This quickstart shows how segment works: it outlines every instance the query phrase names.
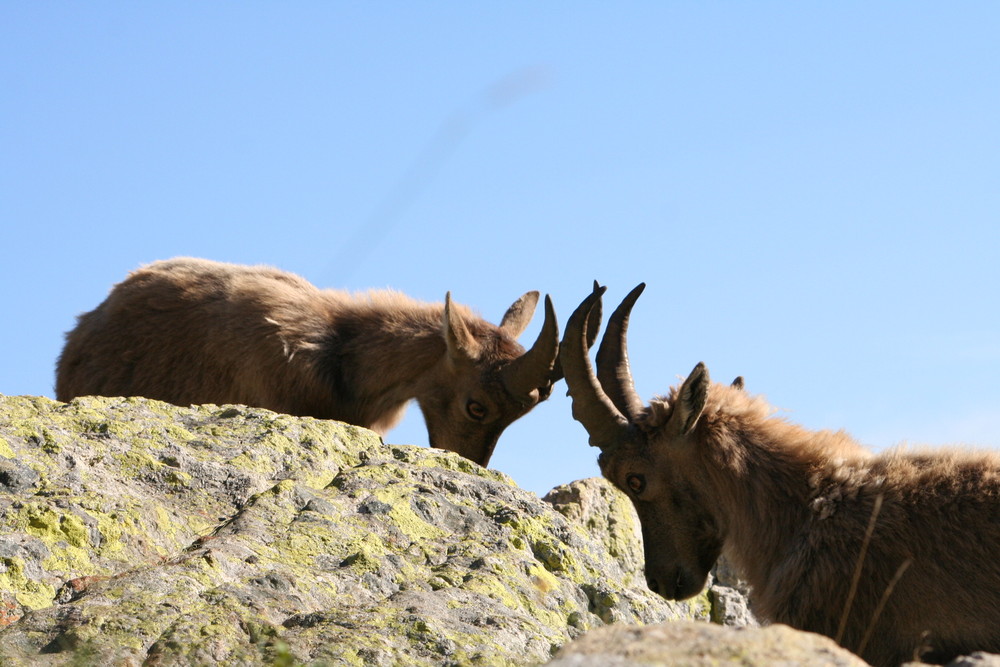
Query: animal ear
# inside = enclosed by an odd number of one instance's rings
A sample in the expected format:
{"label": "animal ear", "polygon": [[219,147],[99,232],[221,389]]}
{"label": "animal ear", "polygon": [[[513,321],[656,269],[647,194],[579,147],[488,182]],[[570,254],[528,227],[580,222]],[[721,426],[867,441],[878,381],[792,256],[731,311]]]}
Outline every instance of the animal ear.
{"label": "animal ear", "polygon": [[708,370],[703,363],[699,362],[684,382],[677,394],[672,419],[679,427],[681,435],[686,435],[693,430],[705,407],[710,381]]}
{"label": "animal ear", "polygon": [[522,296],[512,304],[503,317],[499,326],[502,331],[513,338],[518,338],[528,326],[537,305],[540,295],[538,291],[529,291]]}
{"label": "animal ear", "polygon": [[731,384],[731,387],[742,391],[745,387],[745,382],[743,376],[737,376]]}
{"label": "animal ear", "polygon": [[480,348],[478,341],[473,337],[461,316],[456,311],[452,304],[450,292],[446,294],[442,325],[443,333],[447,346],[449,358],[454,361],[478,359]]}

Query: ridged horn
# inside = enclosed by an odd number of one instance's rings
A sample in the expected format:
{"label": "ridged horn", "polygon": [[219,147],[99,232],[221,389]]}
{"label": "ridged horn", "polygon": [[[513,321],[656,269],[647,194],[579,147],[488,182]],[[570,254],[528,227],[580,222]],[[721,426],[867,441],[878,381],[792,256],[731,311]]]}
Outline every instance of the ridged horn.
{"label": "ridged horn", "polygon": [[629,421],[634,421],[644,408],[643,402],[635,390],[627,352],[627,330],[630,313],[636,301],[645,288],[645,283],[639,283],[623,300],[610,317],[596,357],[597,377],[603,389],[620,412],[624,414]]}
{"label": "ridged horn", "polygon": [[526,396],[534,390],[544,388],[555,364],[559,346],[559,329],[551,299],[547,294],[545,300],[545,317],[542,328],[532,347],[520,357],[514,360],[500,372],[507,392],[514,396]]}
{"label": "ridged horn", "polygon": [[628,421],[607,396],[600,385],[591,366],[586,346],[588,336],[587,325],[592,310],[599,301],[606,288],[602,287],[595,290],[581,303],[570,317],[560,348],[562,366],[572,400],[572,415],[588,430],[590,444],[603,450],[613,447],[627,437]]}
{"label": "ridged horn", "polygon": [[[591,310],[586,323],[586,347],[588,351],[594,344],[600,329],[602,318],[602,301],[598,300]],[[551,385],[564,378],[560,357],[558,355],[549,379]],[[599,284],[597,280],[594,280],[592,293],[603,292],[606,288],[602,288]]]}

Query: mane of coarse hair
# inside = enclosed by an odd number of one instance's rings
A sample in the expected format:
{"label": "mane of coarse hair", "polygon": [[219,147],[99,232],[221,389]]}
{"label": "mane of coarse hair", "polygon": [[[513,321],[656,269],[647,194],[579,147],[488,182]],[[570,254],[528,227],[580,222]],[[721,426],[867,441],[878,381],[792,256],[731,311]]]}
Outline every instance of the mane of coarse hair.
{"label": "mane of coarse hair", "polygon": [[[843,430],[810,430],[789,421],[761,395],[753,395],[742,389],[714,382],[709,389],[704,409],[695,430],[701,441],[711,444],[710,456],[739,473],[744,473],[755,457],[755,449],[765,449],[771,455],[821,466],[831,461],[839,462],[845,459],[871,456],[870,452]],[[655,397],[635,422],[641,429],[651,435],[666,425],[670,418],[679,390],[679,386],[673,386],[667,396]]]}
{"label": "mane of coarse hair", "polygon": [[[379,319],[390,329],[411,328],[418,330],[435,331],[441,329],[444,304],[420,301],[394,289],[386,288],[360,291],[350,293],[347,310],[355,317],[362,320]],[[474,317],[468,308],[459,304],[453,304],[462,314],[467,322]]]}
{"label": "mane of coarse hair", "polygon": [[1000,498],[1000,453],[960,447],[933,447],[903,443],[879,454],[873,464],[873,471],[884,475],[887,480],[904,480],[909,482],[914,494],[918,494],[925,490],[932,490],[936,493],[950,493],[969,500],[971,496],[965,496],[969,491],[968,487],[971,480],[975,480],[975,493],[981,499],[985,497]]}
{"label": "mane of coarse hair", "polygon": [[[387,288],[365,290],[349,294],[351,309],[356,317],[363,319],[378,318],[391,328],[412,328],[416,331],[441,331],[444,305],[438,302],[426,302],[415,299],[397,290]],[[514,340],[507,337],[500,336],[498,327],[486,320],[476,311],[464,304],[452,302],[452,307],[465,323],[474,337],[484,343],[492,338],[504,338],[507,354],[516,354],[523,353],[523,347]]]}
{"label": "mane of coarse hair", "polygon": [[[441,335],[444,307],[442,303],[421,301],[391,288],[383,288],[353,292],[329,289],[318,290],[320,308],[303,308],[292,292],[286,300],[275,305],[276,313],[274,319],[280,322],[286,335],[291,335],[297,342],[294,348],[301,351],[322,349],[327,342],[326,337],[331,324],[342,335],[354,326],[377,324],[376,330],[388,336],[440,339],[441,351],[445,344]],[[512,356],[522,354],[524,349],[518,342],[500,334],[498,328],[466,305],[452,302],[452,307],[465,323],[474,337],[487,346],[492,342],[505,353]],[[317,315],[325,321],[316,320]]]}

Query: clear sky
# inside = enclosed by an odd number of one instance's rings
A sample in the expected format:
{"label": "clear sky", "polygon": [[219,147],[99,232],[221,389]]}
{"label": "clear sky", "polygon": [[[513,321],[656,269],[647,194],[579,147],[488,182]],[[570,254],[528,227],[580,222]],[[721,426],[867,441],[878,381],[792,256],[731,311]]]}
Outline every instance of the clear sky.
{"label": "clear sky", "polygon": [[[53,366],[76,315],[97,305],[127,272],[149,261],[181,255],[279,266],[327,288],[394,287],[422,300],[441,301],[447,290],[495,323],[516,297],[532,288],[551,294],[562,324],[596,278],[608,286],[607,313],[640,280],[649,283],[631,318],[630,353],[638,391],[647,398],[665,391],[702,359],[719,382],[744,374],[749,391],[766,395],[788,418],[812,428],[843,428],[877,450],[900,442],[1000,447],[1000,9],[996,2],[212,2],[75,3],[12,1],[0,3],[0,338],[0,393],[53,395]],[[506,431],[491,464],[534,492],[597,473],[596,458],[559,385],[552,397]],[[414,405],[389,442],[427,444],[421,415]],[[530,345],[541,323],[540,313],[522,339]]]}

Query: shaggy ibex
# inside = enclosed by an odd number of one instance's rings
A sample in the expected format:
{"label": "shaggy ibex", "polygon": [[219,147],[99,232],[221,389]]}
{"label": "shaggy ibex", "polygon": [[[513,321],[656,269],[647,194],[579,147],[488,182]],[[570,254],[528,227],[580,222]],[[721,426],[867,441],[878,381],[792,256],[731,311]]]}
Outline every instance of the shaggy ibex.
{"label": "shaggy ibex", "polygon": [[544,325],[533,347],[527,352],[514,340],[528,325],[540,295],[528,291],[509,308],[498,328],[446,297],[444,305],[421,303],[393,291],[372,291],[356,297],[342,291],[320,290],[298,276],[268,267],[246,267],[186,257],[153,263],[128,275],[94,311],[83,314],[70,334],[57,366],[56,395],[63,402],[80,395],[138,395],[184,405],[195,403],[239,403],[302,416],[340,420],[384,433],[398,422],[411,398],[420,403],[432,445],[453,451],[485,466],[503,429],[548,396],[552,382],[562,376],[557,367],[558,328],[550,299],[546,296]]}
{"label": "shaggy ibex", "polygon": [[600,300],[603,289],[589,296],[569,319],[560,352],[575,417],[588,431],[591,444],[600,448],[599,464],[604,475],[632,499],[642,526],[647,584],[667,599],[683,599],[700,592],[716,559],[724,553],[748,581],[756,613],[768,620],[831,636],[875,665],[896,665],[917,655],[937,662],[977,650],[1000,652],[1000,456],[951,450],[918,453],[890,452],[875,457],[842,432],[811,432],[777,417],[762,398],[749,396],[740,381],[731,386],[711,383],[705,365],[698,364],[680,387],[644,406],[633,386],[626,350],[628,316],[643,285],[632,291],[611,317],[597,356],[597,377],[592,370],[583,339],[588,333],[587,312]]}

